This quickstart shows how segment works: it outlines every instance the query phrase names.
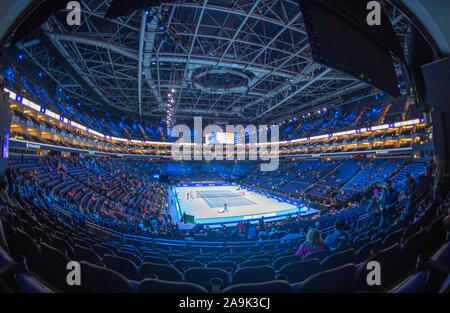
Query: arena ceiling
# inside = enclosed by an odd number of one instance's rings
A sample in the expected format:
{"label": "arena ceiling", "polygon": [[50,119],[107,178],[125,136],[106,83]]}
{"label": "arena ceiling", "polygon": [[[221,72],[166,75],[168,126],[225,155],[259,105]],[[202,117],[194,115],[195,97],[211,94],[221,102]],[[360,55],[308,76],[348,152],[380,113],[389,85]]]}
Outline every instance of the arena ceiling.
{"label": "arena ceiling", "polygon": [[[41,67],[46,74],[71,97],[96,108],[112,106],[122,111],[139,114],[145,119],[162,121],[167,117],[167,103],[169,99],[174,99],[173,112],[176,120],[192,119],[196,115],[216,121],[248,123],[265,121],[272,122],[295,112],[301,113],[325,105],[338,105],[374,94],[375,89],[354,78],[313,62],[303,20],[296,0],[191,0],[175,2],[145,11],[137,11],[128,16],[112,20],[103,18],[110,4],[109,0],[81,1],[82,21],[80,26],[69,26],[66,22],[67,12],[61,12],[52,17],[36,32],[18,45],[28,60]],[[401,39],[407,41],[408,21],[394,8],[388,8],[390,17]]]}

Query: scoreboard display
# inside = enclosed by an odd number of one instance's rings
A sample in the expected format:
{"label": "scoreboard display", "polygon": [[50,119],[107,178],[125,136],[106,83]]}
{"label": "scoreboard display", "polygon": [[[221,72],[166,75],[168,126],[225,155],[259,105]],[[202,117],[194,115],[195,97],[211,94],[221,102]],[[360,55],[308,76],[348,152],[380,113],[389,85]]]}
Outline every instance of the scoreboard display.
{"label": "scoreboard display", "polygon": [[236,135],[235,133],[217,132],[219,133],[212,132],[210,133],[205,135],[205,143],[208,144],[235,144],[236,142]]}

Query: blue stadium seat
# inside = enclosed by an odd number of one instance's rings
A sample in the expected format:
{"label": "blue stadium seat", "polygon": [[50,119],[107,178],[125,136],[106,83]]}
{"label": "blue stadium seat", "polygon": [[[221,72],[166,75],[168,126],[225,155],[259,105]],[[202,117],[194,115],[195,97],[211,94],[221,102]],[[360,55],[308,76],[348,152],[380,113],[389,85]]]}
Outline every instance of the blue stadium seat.
{"label": "blue stadium seat", "polygon": [[178,281],[182,281],[183,279],[183,274],[178,270],[174,267],[170,265],[145,262],[141,264],[141,273],[143,277],[147,277],[148,275],[153,274],[157,275],[157,278],[161,280]]}
{"label": "blue stadium seat", "polygon": [[80,262],[82,276],[81,280],[81,284],[83,291],[87,292],[102,293],[125,293],[134,292],[133,288],[129,281],[122,275],[112,270],[83,261]]}
{"label": "blue stadium seat", "polygon": [[264,265],[262,266],[258,266],[241,268],[235,271],[232,276],[232,284],[253,283],[263,282],[267,281],[274,280],[275,276],[275,272],[273,266]]}
{"label": "blue stadium seat", "polygon": [[209,292],[203,287],[192,283],[186,282],[180,282],[168,281],[156,279],[148,279],[141,280],[138,291],[141,293],[174,293],[178,294],[189,293],[194,293],[196,294],[205,293]]}
{"label": "blue stadium seat", "polygon": [[123,257],[110,255],[107,254],[103,256],[103,262],[106,267],[115,271],[123,275],[128,279],[138,281],[141,279],[140,270],[132,261],[128,259]]}
{"label": "blue stadium seat", "polygon": [[219,268],[205,268],[193,267],[186,270],[184,274],[185,281],[197,284],[202,286],[208,290],[212,292],[211,279],[216,278],[220,278],[222,281],[221,288],[227,287],[229,284],[229,277],[228,273],[224,270]]}
{"label": "blue stadium seat", "polygon": [[283,274],[287,276],[287,280],[291,283],[295,283],[300,282],[312,275],[320,271],[320,261],[317,259],[309,259],[311,260],[301,261],[295,262],[284,265],[278,272],[278,274]]}
{"label": "blue stadium seat", "polygon": [[277,280],[264,282],[256,283],[252,283],[234,284],[226,288],[221,292],[226,293],[246,293],[248,294],[253,293],[257,294],[280,293],[291,293],[292,289],[289,283],[285,281]]}
{"label": "blue stadium seat", "polygon": [[347,293],[352,291],[352,287],[353,279],[355,272],[355,268],[354,264],[350,263],[336,268],[324,271],[313,275],[306,279],[302,282],[296,292],[303,293]]}

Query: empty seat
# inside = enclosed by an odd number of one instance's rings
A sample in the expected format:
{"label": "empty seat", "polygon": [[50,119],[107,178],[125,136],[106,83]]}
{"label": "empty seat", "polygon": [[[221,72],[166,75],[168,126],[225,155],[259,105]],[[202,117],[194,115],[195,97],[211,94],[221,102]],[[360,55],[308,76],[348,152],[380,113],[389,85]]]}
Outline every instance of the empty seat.
{"label": "empty seat", "polygon": [[292,289],[289,283],[285,281],[276,280],[270,281],[258,283],[234,284],[226,288],[221,292],[225,293],[256,293],[260,294],[269,293],[291,293]]}
{"label": "empty seat", "polygon": [[270,265],[270,263],[271,263],[269,259],[258,259],[254,260],[249,260],[242,263],[241,262],[240,268],[246,267],[250,267],[266,265]]}
{"label": "empty seat", "polygon": [[93,248],[96,253],[100,256],[102,257],[107,254],[110,255],[115,255],[115,252],[109,247],[97,244],[92,246],[94,247]]}
{"label": "empty seat", "polygon": [[58,249],[67,254],[70,258],[74,257],[74,250],[70,243],[66,240],[57,236],[51,236],[52,246],[53,246]]}
{"label": "empty seat", "polygon": [[74,245],[74,258],[73,260],[78,262],[83,261],[98,265],[102,265],[102,261],[99,255],[92,249],[78,245]]}
{"label": "empty seat", "polygon": [[95,265],[81,260],[80,265],[81,265],[82,281],[81,285],[84,291],[89,292],[93,292],[100,293],[98,292],[109,293],[126,293],[133,292],[132,286],[128,280],[122,275],[113,270]]}
{"label": "empty seat", "polygon": [[274,268],[278,270],[279,269],[283,266],[290,263],[300,261],[300,257],[293,255],[289,255],[285,256],[282,256],[274,260],[273,264]]}
{"label": "empty seat", "polygon": [[233,272],[237,269],[237,265],[235,262],[229,261],[211,261],[213,262],[209,262],[207,265],[208,268],[213,267],[220,268],[226,270],[231,270],[231,272]]}
{"label": "empty seat", "polygon": [[103,256],[103,262],[107,268],[111,269],[121,274],[127,278],[132,280],[139,281],[141,277],[138,267],[130,260],[126,258],[118,256],[108,255],[108,254]]}
{"label": "empty seat", "polygon": [[158,279],[172,281],[182,281],[183,279],[183,274],[178,270],[174,267],[170,265],[145,262],[141,264],[141,272],[143,277],[147,277],[149,275],[154,274],[156,275]]}
{"label": "empty seat", "polygon": [[128,251],[121,250],[117,252],[117,255],[128,259],[132,261],[136,266],[140,266],[141,262],[141,258],[136,254],[132,252]]}
{"label": "empty seat", "polygon": [[186,282],[178,282],[147,278],[141,281],[139,285],[139,292],[144,293],[207,293],[208,291],[203,287],[192,283]]}
{"label": "empty seat", "polygon": [[329,255],[330,251],[328,250],[321,250],[323,251],[312,252],[306,255],[304,259],[302,260],[305,261],[311,259],[319,259],[320,261],[322,260]]}
{"label": "empty seat", "polygon": [[356,251],[365,244],[369,242],[370,241],[370,237],[365,237],[356,241],[352,244],[352,248]]}
{"label": "empty seat", "polygon": [[297,291],[300,293],[347,293],[352,291],[353,278],[355,273],[355,265],[350,263],[342,266],[315,274],[304,280],[300,285]]}
{"label": "empty seat", "polygon": [[206,264],[208,263],[216,260],[216,257],[214,256],[197,256],[199,257],[195,257],[194,260],[201,262],[202,264]]}
{"label": "empty seat", "polygon": [[400,242],[402,236],[403,230],[401,229],[399,229],[387,235],[382,242],[382,249],[384,249],[393,245]]}
{"label": "empty seat", "polygon": [[370,242],[366,243],[357,250],[354,255],[354,260],[352,261],[356,264],[363,262],[370,257],[372,251],[371,246]]}
{"label": "empty seat", "polygon": [[165,264],[170,265],[170,261],[165,258],[161,257],[149,256],[145,255],[147,256],[144,256],[144,262],[156,263],[161,264]]}
{"label": "empty seat", "polygon": [[71,260],[60,250],[49,245],[45,243],[41,243],[41,251],[42,259],[44,267],[46,273],[45,277],[49,282],[62,291],[77,291],[77,288],[69,286],[66,281],[68,271],[66,269],[67,265]]}
{"label": "empty seat", "polygon": [[[357,268],[357,271],[355,277],[354,287],[355,291],[371,291],[376,292],[388,287],[393,281],[396,278],[399,271],[400,259],[400,244],[396,244],[374,254]],[[375,261],[379,263],[381,268],[381,285],[375,285],[369,286],[366,280],[367,276],[372,269],[372,268],[367,269],[367,264],[372,261]]]}
{"label": "empty seat", "polygon": [[265,265],[261,266],[249,267],[241,268],[235,271],[232,276],[232,284],[253,283],[263,282],[267,281],[274,280],[275,276],[275,272],[272,266]]}
{"label": "empty seat", "polygon": [[312,275],[320,271],[320,263],[318,259],[310,259],[310,260],[294,262],[285,265],[279,270],[278,274],[282,274],[287,276],[287,280],[291,283],[295,283],[300,282]]}
{"label": "empty seat", "polygon": [[353,262],[354,254],[354,249],[348,249],[348,250],[332,254],[325,258],[321,263],[321,271],[322,271],[338,267],[343,265],[349,263]]}
{"label": "empty seat", "polygon": [[25,273],[21,273],[21,274],[16,275],[16,279],[19,291],[19,292],[24,293],[53,293],[53,291],[48,287],[34,277],[30,275]]}
{"label": "empty seat", "polygon": [[401,246],[401,273],[398,274],[405,274],[414,268],[417,262],[417,258],[422,250],[422,249],[426,234],[426,230],[422,229],[408,238]]}
{"label": "empty seat", "polygon": [[172,264],[177,260],[187,260],[191,259],[190,255],[184,254],[169,254],[167,257],[167,258]]}
{"label": "empty seat", "polygon": [[41,252],[39,247],[34,240],[30,236],[30,235],[19,229],[16,229],[16,238],[18,246],[20,253],[24,255],[27,263],[31,270],[37,274],[43,274],[45,273],[42,261]]}
{"label": "empty seat", "polygon": [[197,284],[202,286],[208,290],[212,292],[212,287],[210,281],[213,278],[219,278],[222,280],[222,284],[221,289],[229,285],[229,278],[228,274],[225,270],[218,268],[202,268],[194,267],[186,270],[184,275],[185,281]]}
{"label": "empty seat", "polygon": [[173,265],[180,271],[185,271],[185,269],[193,267],[203,267],[203,265],[201,262],[192,260],[176,260]]}

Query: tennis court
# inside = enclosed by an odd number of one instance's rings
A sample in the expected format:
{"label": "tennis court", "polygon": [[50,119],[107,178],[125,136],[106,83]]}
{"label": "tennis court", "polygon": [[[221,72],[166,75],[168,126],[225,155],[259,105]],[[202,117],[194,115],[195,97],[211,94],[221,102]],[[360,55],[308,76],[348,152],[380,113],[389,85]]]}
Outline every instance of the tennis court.
{"label": "tennis court", "polygon": [[256,203],[235,192],[228,190],[204,190],[202,191],[197,191],[197,198],[202,200],[211,208],[223,208],[225,203],[227,204],[227,207],[231,207],[249,205],[256,205]]}
{"label": "tennis court", "polygon": [[[217,186],[175,186],[177,200],[181,214],[194,215],[196,223],[204,224],[217,225],[233,222],[258,219],[262,216],[269,219],[279,219],[288,214],[296,214],[299,210],[295,205],[246,190],[238,190],[237,186],[227,185],[221,185]],[[309,215],[318,211],[314,209],[307,209],[309,210],[301,215]],[[223,212],[225,202],[227,205],[227,212]],[[188,198],[187,193],[193,196]],[[244,191],[244,196],[240,193]]]}

